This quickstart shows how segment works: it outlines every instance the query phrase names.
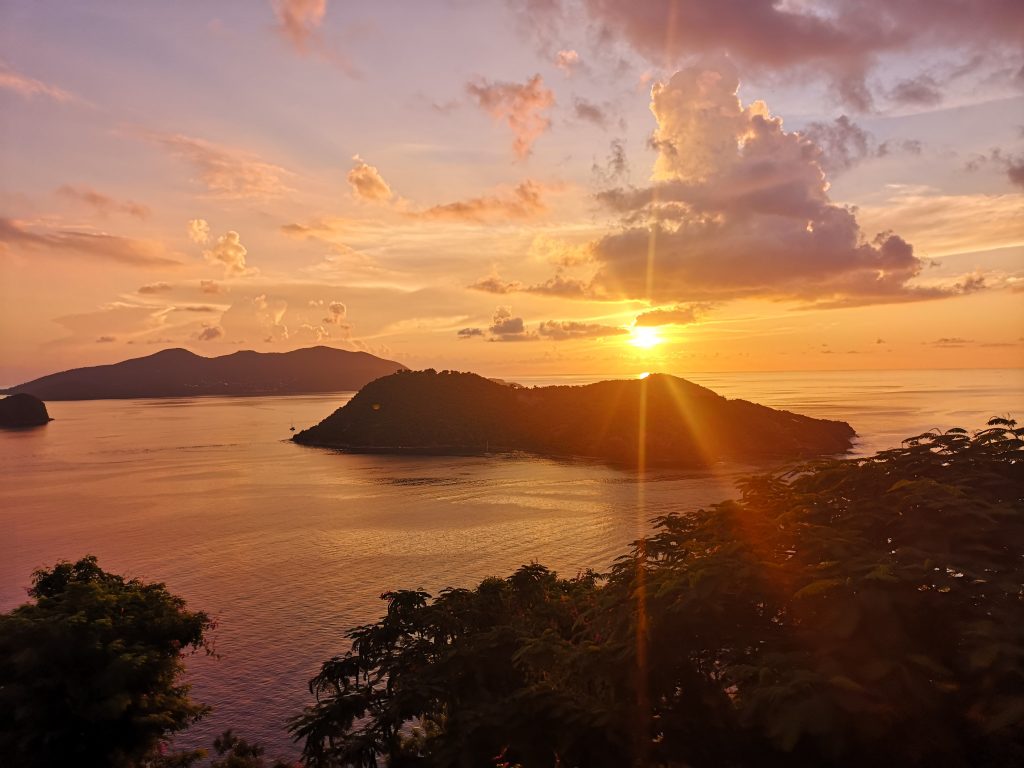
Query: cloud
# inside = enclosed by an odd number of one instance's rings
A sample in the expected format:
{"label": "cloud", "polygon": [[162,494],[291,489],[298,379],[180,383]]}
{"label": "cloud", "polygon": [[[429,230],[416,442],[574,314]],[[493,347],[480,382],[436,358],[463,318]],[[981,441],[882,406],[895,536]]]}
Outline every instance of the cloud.
{"label": "cloud", "polygon": [[16,71],[5,62],[0,59],[0,89],[4,89],[15,93],[23,98],[30,99],[40,96],[61,103],[73,102],[77,100],[75,96],[66,90],[20,73]]}
{"label": "cloud", "polygon": [[193,219],[188,222],[188,235],[191,240],[198,244],[205,244],[209,242],[210,236],[210,224],[204,219],[200,218],[198,219]]}
{"label": "cloud", "polygon": [[476,101],[478,105],[495,119],[505,121],[514,134],[513,150],[520,159],[524,159],[531,154],[533,143],[551,127],[551,120],[543,113],[555,104],[554,92],[544,86],[542,77],[538,73],[523,84],[508,82],[489,82],[483,79],[467,83],[466,90]]}
{"label": "cloud", "polygon": [[700,318],[711,306],[706,303],[695,303],[687,305],[678,305],[668,308],[659,308],[645,312],[636,317],[635,326],[645,327],[668,325],[686,325],[696,323]]}
{"label": "cloud", "polygon": [[930,75],[924,74],[915,78],[903,80],[897,83],[889,92],[889,98],[900,104],[915,106],[937,106],[943,99],[938,82]]}
{"label": "cloud", "polygon": [[525,328],[523,318],[519,317],[513,316],[510,307],[502,306],[504,307],[498,307],[493,317],[492,324],[488,330],[490,334],[503,340],[507,340],[511,337],[520,337],[525,335]]}
{"label": "cloud", "polygon": [[327,307],[328,312],[327,316],[323,318],[322,322],[328,324],[349,327],[345,321],[347,316],[347,308],[345,304],[335,301],[331,301]]}
{"label": "cloud", "polygon": [[157,282],[140,286],[137,290],[138,294],[151,295],[166,292],[173,290],[173,286],[166,282]]}
{"label": "cloud", "polygon": [[481,279],[467,286],[470,289],[496,294],[507,294],[520,291],[524,288],[523,284],[516,281],[505,281],[495,274]]}
{"label": "cloud", "polygon": [[434,206],[410,215],[419,219],[472,222],[481,222],[499,220],[523,220],[535,218],[547,212],[547,207],[543,198],[545,187],[537,182],[526,179],[509,192],[489,195]]}
{"label": "cloud", "polygon": [[544,321],[539,324],[537,332],[539,336],[557,341],[593,338],[598,338],[621,335],[629,333],[628,329],[595,323],[572,321]]}
{"label": "cloud", "polygon": [[607,128],[609,120],[604,107],[582,98],[576,98],[574,102],[574,113],[577,119],[589,122],[601,128]]}
{"label": "cloud", "polygon": [[228,292],[226,287],[211,280],[202,279],[204,280],[200,280],[200,289],[202,293],[216,295]]}
{"label": "cloud", "polygon": [[[872,100],[865,78],[884,55],[932,51],[947,57],[954,51],[971,62],[979,55],[1012,72],[1020,63],[1020,37],[1024,16],[1024,4],[1007,0],[935,3],[930,0],[831,0],[825,3],[798,2],[694,0],[646,0],[640,13],[632,0],[584,0],[583,7],[600,33],[605,46],[620,40],[655,65],[674,64],[696,54],[727,54],[737,63],[759,73],[787,73],[797,76],[825,76],[834,91],[845,103],[862,110],[870,109]],[[555,20],[561,15],[559,2],[547,2],[546,19]],[[1001,63],[1005,58],[1014,63],[1009,69]]]}
{"label": "cloud", "polygon": [[498,342],[549,340],[558,341],[599,338],[623,335],[630,332],[626,328],[585,321],[559,321],[551,320],[539,322],[536,331],[528,331],[522,317],[514,316],[509,306],[498,306],[492,319],[492,324],[486,330],[475,327],[461,328],[456,334],[460,340],[479,337]]}
{"label": "cloud", "polygon": [[847,170],[872,154],[872,136],[844,114],[829,123],[819,122],[811,122],[800,132],[815,146],[820,150],[819,163],[826,172],[832,173]]}
{"label": "cloud", "polygon": [[156,244],[103,233],[64,228],[48,230],[44,232],[32,231],[19,221],[0,217],[0,251],[13,250],[33,250],[47,252],[64,252],[127,264],[133,266],[179,265],[178,261],[163,255],[164,249]]}
{"label": "cloud", "polygon": [[312,38],[322,23],[326,13],[326,0],[274,0],[274,7],[278,22],[278,28],[281,34],[300,52],[305,52]]}
{"label": "cloud", "polygon": [[600,165],[595,159],[591,169],[593,175],[599,184],[606,185],[627,180],[629,175],[629,166],[625,151],[625,140],[616,138],[611,141],[609,147],[609,153],[605,160],[604,165]]}
{"label": "cloud", "polygon": [[1018,158],[1011,158],[1007,165],[1007,176],[1010,182],[1020,187],[1024,187],[1024,157]]}
{"label": "cloud", "polygon": [[554,63],[567,77],[571,77],[581,65],[581,60],[577,51],[570,49],[564,49],[557,52]]}
{"label": "cloud", "polygon": [[347,179],[352,188],[354,196],[360,200],[379,203],[389,201],[392,197],[392,190],[380,174],[377,168],[366,163],[357,154],[352,157],[354,164],[347,175]]}
{"label": "cloud", "polygon": [[[576,252],[572,267],[586,268],[591,276],[582,279],[559,272],[546,282],[533,285],[484,279],[472,287],[493,292],[526,292],[576,298],[649,301],[660,303],[720,302],[744,297],[794,301],[828,307],[921,300],[963,294],[968,285],[923,285],[913,282],[926,266],[907,241],[887,228],[871,238],[861,230],[856,210],[831,202],[822,149],[805,135],[786,131],[762,101],[744,105],[737,96],[739,81],[734,67],[720,59],[685,68],[652,89],[652,110],[658,124],[651,140],[658,150],[651,186],[609,189],[597,198],[621,217],[621,226]],[[851,124],[838,123],[837,129],[853,133]]]}
{"label": "cloud", "polygon": [[214,325],[204,325],[201,331],[195,334],[194,338],[199,341],[211,341],[225,337],[224,330],[220,326]]}
{"label": "cloud", "polygon": [[917,288],[908,284],[925,266],[908,242],[889,231],[869,240],[862,232],[854,211],[830,201],[821,148],[799,133],[786,132],[762,101],[743,106],[737,96],[739,82],[735,70],[725,61],[688,66],[652,89],[652,110],[658,123],[653,138],[659,150],[654,170],[654,186],[611,190],[598,197],[623,217],[624,227],[593,243],[594,276],[587,292],[610,299],[646,299],[659,302],[718,301],[748,296],[825,303],[844,302],[871,303],[940,297],[942,290]]}
{"label": "cloud", "polygon": [[223,265],[226,275],[244,275],[253,274],[255,270],[248,268],[246,262],[247,250],[240,240],[240,235],[234,231],[230,231],[216,239],[216,243],[210,248],[204,251],[203,255],[210,263]]}
{"label": "cloud", "polygon": [[108,335],[99,336],[96,340],[96,343],[111,343],[116,341],[116,337]]}
{"label": "cloud", "polygon": [[527,285],[517,281],[505,281],[500,276],[492,275],[481,279],[467,286],[470,289],[494,294],[527,293],[568,298],[588,298],[589,287],[581,280],[566,277],[560,273],[555,276],[541,283]]}
{"label": "cloud", "polygon": [[973,340],[959,337],[944,337],[928,343],[934,346],[949,348],[954,348],[966,346],[974,344]]}
{"label": "cloud", "polygon": [[199,139],[177,134],[163,134],[151,133],[148,138],[174,155],[190,164],[198,173],[197,179],[215,196],[227,199],[264,199],[278,197],[289,191],[282,178],[291,174],[283,168],[263,161],[247,153],[227,148]]}
{"label": "cloud", "polygon": [[55,192],[60,196],[73,201],[83,203],[91,207],[98,213],[102,215],[108,215],[115,212],[124,213],[143,220],[148,217],[150,212],[148,207],[131,201],[118,201],[91,188],[82,186],[63,185]]}

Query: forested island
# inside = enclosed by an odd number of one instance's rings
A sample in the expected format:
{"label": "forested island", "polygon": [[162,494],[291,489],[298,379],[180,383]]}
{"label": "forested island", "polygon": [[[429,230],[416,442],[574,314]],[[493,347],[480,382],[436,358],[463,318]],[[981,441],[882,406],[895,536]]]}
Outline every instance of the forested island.
{"label": "forested island", "polygon": [[549,456],[578,456],[634,464],[642,457],[650,465],[705,465],[724,460],[784,459],[839,453],[848,450],[855,432],[846,422],[817,419],[736,399],[731,400],[677,376],[654,374],[639,380],[612,380],[589,385],[528,388],[496,382],[471,373],[425,371],[403,371],[371,382],[328,418],[292,438],[300,444],[382,452],[461,453],[523,451]]}
{"label": "forested island", "polygon": [[[289,723],[307,768],[567,767],[688,766],[695,768],[860,768],[870,765],[916,768],[1015,768],[1024,762],[1024,431],[1005,418],[972,435],[961,429],[924,434],[868,458],[830,460],[746,479],[739,499],[667,514],[606,573],[586,572],[566,579],[538,564],[433,597],[420,589],[385,592],[386,612],[378,622],[352,629],[308,686],[316,699]],[[21,768],[61,765],[172,768],[200,765],[203,750],[175,752],[170,739],[208,711],[182,682],[182,650],[206,651],[213,621],[159,585],[110,574],[89,557],[35,572],[29,602],[0,617],[0,753]],[[214,742],[213,768],[287,768],[230,731]]]}
{"label": "forested island", "polygon": [[357,390],[374,379],[405,369],[404,365],[363,352],[354,352],[321,346],[281,353],[262,353],[246,350],[212,358],[203,357],[181,348],[167,349],[145,357],[132,359],[115,364],[80,368],[53,374],[10,388],[9,394],[27,393],[46,400],[72,400],[150,398],[225,395],[286,395]]}

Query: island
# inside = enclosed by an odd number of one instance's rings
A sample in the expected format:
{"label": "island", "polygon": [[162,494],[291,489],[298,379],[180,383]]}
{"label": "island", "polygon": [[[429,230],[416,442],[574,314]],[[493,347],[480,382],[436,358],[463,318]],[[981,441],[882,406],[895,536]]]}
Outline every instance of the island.
{"label": "island", "polygon": [[799,458],[846,452],[856,432],[846,422],[818,419],[737,399],[728,399],[710,390],[674,375],[654,374],[640,380],[611,380],[583,386],[524,387],[496,382],[468,372],[404,371],[373,381],[322,422],[292,437],[299,444],[366,452],[454,454],[519,451],[557,457],[591,457],[615,463],[692,466],[729,460],[752,461]]}
{"label": "island", "polygon": [[74,369],[50,375],[10,388],[8,394],[25,393],[47,400],[71,400],[153,398],[199,396],[289,395],[358,390],[374,379],[406,369],[404,365],[366,353],[318,346],[281,353],[266,353],[243,351],[212,358],[202,357],[182,348],[166,349],[151,355],[114,364]]}
{"label": "island", "polygon": [[27,394],[17,394],[0,399],[0,428],[21,428],[45,425],[52,420],[47,411],[45,404],[37,398]]}

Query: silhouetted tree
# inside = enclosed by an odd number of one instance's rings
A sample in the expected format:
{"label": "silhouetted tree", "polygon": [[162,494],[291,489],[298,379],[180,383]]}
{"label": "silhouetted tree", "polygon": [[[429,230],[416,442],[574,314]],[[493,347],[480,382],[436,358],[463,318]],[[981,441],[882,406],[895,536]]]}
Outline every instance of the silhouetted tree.
{"label": "silhouetted tree", "polygon": [[52,569],[36,571],[29,593],[33,600],[0,617],[0,763],[18,768],[65,766],[72,768],[116,768],[139,765],[156,755],[162,742],[200,718],[208,708],[189,699],[189,686],[180,681],[183,653],[208,648],[206,634],[212,625],[205,613],[188,611],[183,600],[169,593],[162,583],[147,583],[106,573],[91,555],[75,563],[61,562]]}
{"label": "silhouetted tree", "polygon": [[746,480],[740,499],[657,519],[655,532],[617,562],[605,581],[591,573],[567,581],[534,564],[505,579],[487,579],[474,590],[445,590],[435,599],[417,590],[386,593],[387,613],[379,622],[351,630],[352,650],[325,663],[310,685],[318,700],[290,724],[310,766],[482,766],[850,766],[1018,766],[1024,759],[1024,430],[1001,418],[971,437],[963,430],[925,434],[869,458],[825,461]]}

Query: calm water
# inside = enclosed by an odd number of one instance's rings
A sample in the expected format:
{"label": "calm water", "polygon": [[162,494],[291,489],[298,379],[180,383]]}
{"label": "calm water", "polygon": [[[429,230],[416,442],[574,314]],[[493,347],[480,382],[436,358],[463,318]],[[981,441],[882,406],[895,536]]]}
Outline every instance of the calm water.
{"label": "calm water", "polygon": [[[228,725],[268,746],[269,755],[295,756],[282,724],[310,699],[304,685],[322,660],[344,649],[343,631],[380,615],[379,593],[391,588],[470,586],[489,575],[503,575],[534,559],[569,575],[588,567],[603,569],[647,529],[650,517],[728,497],[740,467],[731,466],[704,473],[655,473],[646,478],[586,462],[557,462],[534,458],[469,458],[359,456],[297,446],[287,441],[290,422],[301,428],[321,420],[349,396],[324,396],[126,401],[58,402],[48,406],[55,422],[36,430],[0,433],[0,611],[23,602],[32,569],[93,553],[108,570],[161,581],[216,618],[219,661],[198,656],[189,662],[195,697],[215,707],[214,714],[180,740],[183,746],[205,745]],[[990,415],[1024,415],[1024,370],[693,375],[689,378],[724,394],[816,416],[848,420],[859,433],[857,453],[869,453],[931,428],[980,427]],[[594,378],[562,377],[557,383],[583,383]],[[524,384],[556,383],[554,379],[519,379]]]}

